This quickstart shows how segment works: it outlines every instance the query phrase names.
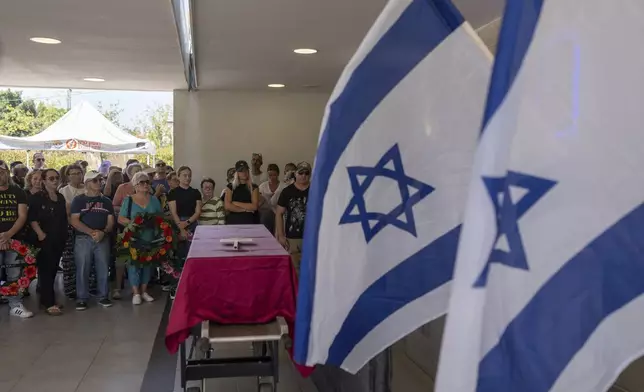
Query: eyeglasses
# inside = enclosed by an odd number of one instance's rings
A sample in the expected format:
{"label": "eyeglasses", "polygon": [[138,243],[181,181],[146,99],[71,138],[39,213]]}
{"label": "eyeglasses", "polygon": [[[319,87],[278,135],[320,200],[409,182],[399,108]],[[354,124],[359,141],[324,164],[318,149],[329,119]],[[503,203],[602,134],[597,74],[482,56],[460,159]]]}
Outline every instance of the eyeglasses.
{"label": "eyeglasses", "polygon": [[45,158],[36,158],[35,161],[40,162],[44,162],[45,160]]}
{"label": "eyeglasses", "polygon": [[52,182],[57,181],[58,181],[60,177],[58,176],[50,176],[52,177],[47,177],[47,180]]}
{"label": "eyeglasses", "polygon": [[80,172],[76,171],[78,172],[73,172],[69,173],[69,176],[77,176],[82,175],[82,172]]}
{"label": "eyeglasses", "polygon": [[149,185],[150,183],[150,181],[146,180],[142,180],[144,181],[141,181],[137,184],[140,185]]}
{"label": "eyeglasses", "polygon": [[308,176],[311,174],[310,171],[302,171],[298,172],[298,174]]}
{"label": "eyeglasses", "polygon": [[164,163],[158,163],[154,166],[158,168],[160,167],[164,167],[167,165]]}

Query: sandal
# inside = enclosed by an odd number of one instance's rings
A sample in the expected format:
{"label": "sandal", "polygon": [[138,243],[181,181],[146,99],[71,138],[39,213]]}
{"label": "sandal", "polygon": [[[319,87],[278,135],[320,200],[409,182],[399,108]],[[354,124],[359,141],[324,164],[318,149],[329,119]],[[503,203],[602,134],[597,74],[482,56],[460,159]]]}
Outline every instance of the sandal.
{"label": "sandal", "polygon": [[61,316],[62,314],[62,312],[58,306],[53,306],[48,308],[47,308],[45,312],[49,315],[52,316]]}

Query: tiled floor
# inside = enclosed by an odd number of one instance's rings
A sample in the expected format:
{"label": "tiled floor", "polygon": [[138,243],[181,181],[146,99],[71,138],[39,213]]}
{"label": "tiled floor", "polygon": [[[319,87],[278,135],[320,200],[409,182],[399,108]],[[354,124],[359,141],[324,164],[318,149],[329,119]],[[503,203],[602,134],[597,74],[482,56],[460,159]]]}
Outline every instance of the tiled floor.
{"label": "tiled floor", "polygon": [[[72,302],[68,302],[63,317],[50,317],[39,310],[34,318],[25,320],[7,316],[7,305],[0,306],[0,392],[34,392],[38,391],[59,392],[138,392],[148,363],[151,350],[165,304],[161,297],[157,302],[135,307],[128,301],[115,302],[115,306],[107,309],[94,306],[84,312],[75,312]],[[32,310],[37,309],[33,297],[25,303]]]}
{"label": "tiled floor", "polygon": [[[68,301],[62,317],[52,317],[39,310],[34,318],[25,320],[9,317],[7,305],[0,305],[0,392],[139,392],[150,361],[150,357],[166,303],[166,294],[156,293],[157,302],[134,307],[129,300],[115,301],[113,308],[103,309],[92,303],[87,311],[76,312],[72,301]],[[289,392],[317,392],[311,381],[304,379],[298,375],[284,352],[282,356],[280,391]],[[255,380],[251,378],[208,380],[206,390],[216,392],[256,392]],[[155,392],[168,392],[179,391],[178,362],[175,382]],[[244,354],[244,348],[234,347],[216,351],[220,355]],[[37,310],[36,300],[32,297],[24,301],[29,310]]]}
{"label": "tiled floor", "polygon": [[[93,304],[86,312],[75,312],[73,302],[67,301],[64,316],[51,318],[39,310],[34,318],[25,320],[8,316],[8,306],[0,305],[0,392],[139,392],[146,372],[150,373],[153,366],[150,357],[166,303],[166,295],[158,292],[156,302],[134,307],[129,300],[115,301],[115,306],[106,310]],[[393,392],[424,392],[431,390],[432,380],[395,348],[394,353],[394,369]],[[284,351],[281,356],[279,392],[318,392],[311,379],[304,379],[298,373]],[[256,379],[252,378],[208,380],[206,384],[206,392],[257,392]],[[215,355],[224,356],[250,354],[250,345],[244,344],[235,346],[218,347]],[[154,392],[181,392],[177,363],[174,382]],[[25,304],[32,310],[38,310],[33,295]],[[200,385],[195,383],[188,386]]]}

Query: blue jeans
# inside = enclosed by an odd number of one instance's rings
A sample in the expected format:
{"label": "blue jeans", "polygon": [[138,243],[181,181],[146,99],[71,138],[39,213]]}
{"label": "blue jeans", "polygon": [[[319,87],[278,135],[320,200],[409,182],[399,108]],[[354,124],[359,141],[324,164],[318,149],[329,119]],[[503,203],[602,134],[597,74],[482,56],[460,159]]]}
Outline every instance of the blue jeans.
{"label": "blue jeans", "polygon": [[[21,273],[21,269],[19,265],[16,267],[7,267],[13,265],[20,264],[22,260],[18,260],[18,255],[16,252],[9,250],[0,251],[0,266],[4,265],[5,267],[5,276],[6,281],[10,283],[15,282],[20,278]],[[9,303],[10,309],[18,306],[22,303],[22,299],[20,295],[16,296],[12,296],[6,297]]]}
{"label": "blue jeans", "polygon": [[108,278],[110,250],[110,239],[106,236],[99,243],[95,242],[90,236],[81,234],[76,236],[74,248],[74,253],[76,268],[76,278],[77,300],[81,302],[89,300],[89,278],[92,262],[95,264],[97,284],[97,299],[99,300],[108,298],[109,285]]}
{"label": "blue jeans", "polygon": [[128,279],[132,287],[138,287],[142,285],[146,285],[149,283],[151,276],[151,267],[143,267],[141,268],[134,266],[128,264]]}

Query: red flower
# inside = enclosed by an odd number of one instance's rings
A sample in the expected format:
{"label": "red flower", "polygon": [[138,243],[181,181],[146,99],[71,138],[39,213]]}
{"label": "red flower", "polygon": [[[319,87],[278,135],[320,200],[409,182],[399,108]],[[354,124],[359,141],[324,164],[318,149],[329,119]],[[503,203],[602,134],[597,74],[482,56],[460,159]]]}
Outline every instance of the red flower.
{"label": "red flower", "polygon": [[25,260],[26,263],[32,265],[30,264],[35,264],[36,260],[35,257],[31,256],[27,256],[26,255]]}
{"label": "red flower", "polygon": [[9,296],[9,293],[10,291],[8,287],[4,287],[0,288],[0,295],[5,296]]}
{"label": "red flower", "polygon": [[134,224],[136,225],[140,225],[142,224],[144,220],[143,221],[143,217],[139,216],[137,216],[134,220]]}
{"label": "red flower", "polygon": [[25,277],[23,277],[18,280],[18,286],[21,288],[28,288],[30,283],[30,279]]}
{"label": "red flower", "polygon": [[164,230],[163,234],[167,237],[172,235],[172,230],[170,228],[166,228],[168,229]]}
{"label": "red flower", "polygon": [[151,256],[147,256],[146,258],[146,262],[147,260],[148,262],[152,260],[152,257]]}
{"label": "red flower", "polygon": [[25,267],[23,271],[24,276],[30,279],[34,278],[36,276],[37,272],[37,270],[35,266],[31,265],[26,267]]}
{"label": "red flower", "polygon": [[162,248],[166,250],[166,251],[170,249],[171,247],[172,246],[168,243],[166,243],[162,245]]}
{"label": "red flower", "polygon": [[24,245],[22,245],[18,247],[17,252],[22,256],[26,255],[28,251],[28,248]]}
{"label": "red flower", "polygon": [[132,237],[132,232],[128,231],[126,232],[125,232],[123,236],[123,240],[124,242],[129,241]]}
{"label": "red flower", "polygon": [[19,291],[19,289],[17,283],[12,283],[9,287],[9,296],[17,296]]}
{"label": "red flower", "polygon": [[161,217],[156,217],[155,221],[157,225],[162,225],[160,224],[164,222],[164,219]]}

